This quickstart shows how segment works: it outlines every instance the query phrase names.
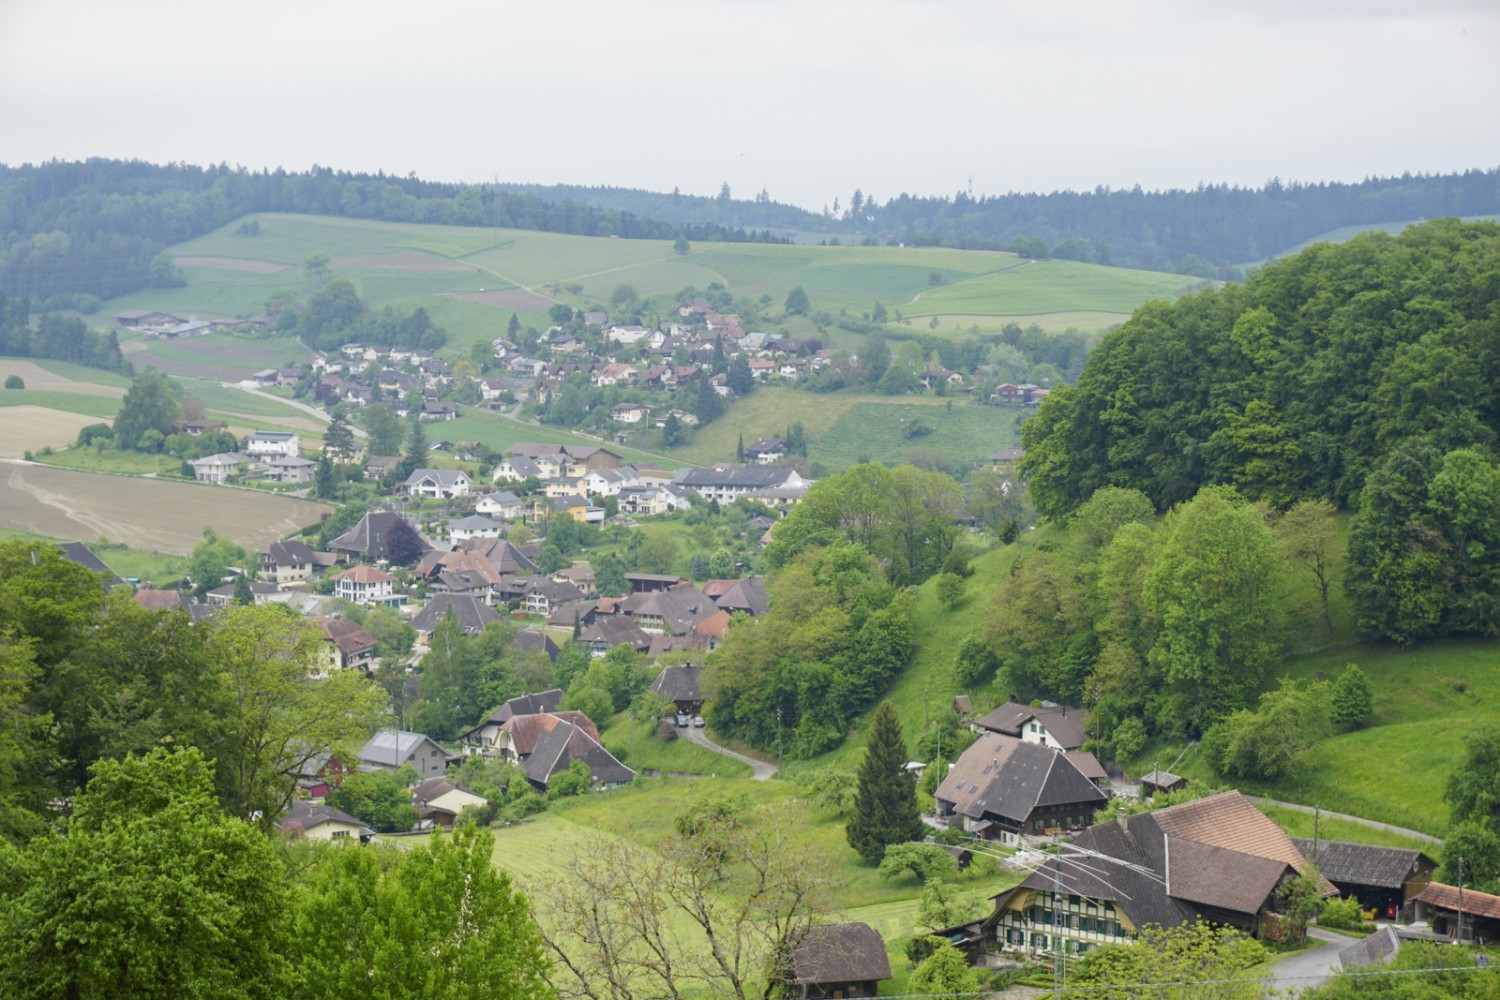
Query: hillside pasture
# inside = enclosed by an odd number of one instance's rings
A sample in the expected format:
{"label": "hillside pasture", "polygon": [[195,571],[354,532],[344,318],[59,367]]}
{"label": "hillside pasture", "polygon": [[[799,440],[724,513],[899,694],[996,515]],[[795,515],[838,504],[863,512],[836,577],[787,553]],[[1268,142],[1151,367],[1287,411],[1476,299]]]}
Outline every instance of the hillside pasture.
{"label": "hillside pasture", "polygon": [[240,334],[214,333],[199,337],[180,339],[139,338],[135,335],[122,333],[121,349],[138,370],[150,365],[170,375],[199,378],[239,380],[256,371],[307,362],[312,355],[297,339],[286,336],[249,336]]}
{"label": "hillside pasture", "polygon": [[916,318],[954,314],[969,317],[1000,316],[1023,316],[1082,311],[1115,314],[1120,322],[1145,301],[1158,298],[1172,299],[1205,282],[1196,277],[1100,266],[1060,260],[1021,261],[979,276],[921,291],[911,300],[898,304],[905,316]]}
{"label": "hillside pasture", "polygon": [[212,525],[219,533],[252,550],[318,522],[331,509],[323,504],[249,491],[189,483],[82,472],[36,465],[15,464],[0,467],[6,489],[0,491],[0,525],[14,530],[65,539],[93,539],[103,536],[136,548],[186,556],[201,539],[203,526]]}
{"label": "hillside pasture", "polygon": [[[808,460],[830,470],[840,470],[866,460],[910,460],[926,465],[937,465],[959,474],[1001,449],[1018,445],[1021,410],[956,401],[951,409],[945,405],[908,404],[904,398],[899,402],[862,402],[851,405],[830,428],[808,442]],[[931,429],[929,433],[908,437],[913,426]]]}

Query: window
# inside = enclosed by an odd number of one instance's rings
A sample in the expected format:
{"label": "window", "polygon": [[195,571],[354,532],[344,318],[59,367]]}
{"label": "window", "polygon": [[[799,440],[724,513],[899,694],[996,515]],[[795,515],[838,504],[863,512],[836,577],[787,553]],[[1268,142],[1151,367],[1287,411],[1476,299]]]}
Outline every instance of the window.
{"label": "window", "polygon": [[1033,733],[1038,732],[1038,727],[1036,722],[1030,723],[1029,731]]}
{"label": "window", "polygon": [[1078,908],[1081,902],[1080,897],[1076,894],[1069,894],[1068,899],[1068,905],[1073,908]]}
{"label": "window", "polygon": [[1036,948],[1046,949],[1048,945],[1047,935],[1035,932],[1032,936],[1032,946]]}
{"label": "window", "polygon": [[1093,922],[1090,917],[1078,917],[1078,929],[1082,932],[1087,933],[1093,931]]}

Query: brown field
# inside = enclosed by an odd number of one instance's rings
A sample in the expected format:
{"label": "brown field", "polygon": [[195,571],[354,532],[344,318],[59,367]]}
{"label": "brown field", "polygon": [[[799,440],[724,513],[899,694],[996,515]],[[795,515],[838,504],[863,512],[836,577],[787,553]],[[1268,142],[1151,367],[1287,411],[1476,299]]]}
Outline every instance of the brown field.
{"label": "brown field", "polygon": [[452,297],[500,309],[516,311],[546,309],[554,305],[554,301],[524,289],[503,290],[505,291],[470,293],[450,293]]}
{"label": "brown field", "polygon": [[92,540],[102,536],[133,547],[186,556],[201,539],[203,526],[211,524],[220,534],[253,551],[316,521],[331,508],[314,502],[228,488],[133,477],[114,476],[12,462],[0,465],[0,527],[58,538]]}
{"label": "brown field", "polygon": [[[28,450],[36,451],[46,446],[67,447],[77,440],[79,430],[85,426],[100,422],[100,418],[31,405],[0,408],[0,458],[19,458]],[[30,376],[25,376],[29,387]],[[81,383],[67,383],[75,386]]]}
{"label": "brown field", "polygon": [[177,266],[211,268],[257,273],[274,273],[286,270],[288,266],[271,262],[236,258],[204,256],[174,258]]}
{"label": "brown field", "polygon": [[21,376],[28,390],[63,392],[79,395],[122,397],[126,390],[122,388],[72,380],[49,371],[30,361],[14,359],[0,359],[0,381],[13,374]]}
{"label": "brown field", "polygon": [[460,272],[474,271],[474,268],[435,255],[409,251],[383,254],[369,254],[335,258],[332,263],[337,268],[384,270],[447,271]]}

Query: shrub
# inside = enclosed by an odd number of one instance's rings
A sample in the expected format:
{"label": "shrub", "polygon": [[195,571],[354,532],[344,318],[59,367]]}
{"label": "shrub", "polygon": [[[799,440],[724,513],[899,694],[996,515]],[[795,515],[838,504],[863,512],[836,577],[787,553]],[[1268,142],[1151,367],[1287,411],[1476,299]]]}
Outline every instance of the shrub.
{"label": "shrub", "polygon": [[4,389],[25,389],[25,384],[23,378],[17,374],[12,374],[6,377],[4,384]]}
{"label": "shrub", "polygon": [[1364,924],[1364,916],[1357,898],[1351,896],[1343,899],[1331,899],[1327,901],[1317,922],[1322,926],[1338,929],[1355,930],[1361,929]]}

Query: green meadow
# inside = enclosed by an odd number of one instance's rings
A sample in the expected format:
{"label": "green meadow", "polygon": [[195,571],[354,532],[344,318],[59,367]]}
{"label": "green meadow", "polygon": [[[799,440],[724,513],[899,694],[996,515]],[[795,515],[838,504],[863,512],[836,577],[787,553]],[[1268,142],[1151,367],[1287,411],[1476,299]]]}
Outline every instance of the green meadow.
{"label": "green meadow", "polygon": [[[545,327],[548,308],[560,300],[577,308],[601,308],[617,285],[628,284],[666,309],[679,288],[722,283],[737,297],[770,298],[774,312],[794,286],[806,289],[814,309],[831,315],[868,313],[877,301],[910,317],[939,317],[938,329],[995,330],[1014,317],[1049,327],[1113,324],[1149,298],[1175,295],[1197,283],[1197,279],[1062,261],[1027,262],[1007,253],[930,248],[697,243],[681,256],[667,242],[587,237],[514,230],[393,223],[283,214],[255,215],[262,232],[253,238],[233,235],[238,222],[171,248],[189,281],[183,288],[143,290],[106,303],[105,314],[133,307],[187,314],[244,316],[262,312],[267,297],[283,292],[306,298],[316,283],[302,274],[302,261],[313,252],[329,254],[332,274],[352,279],[371,306],[423,307],[449,331],[453,354],[502,333],[512,311],[526,324]],[[192,364],[191,348],[153,342],[145,349],[162,358]]]}

